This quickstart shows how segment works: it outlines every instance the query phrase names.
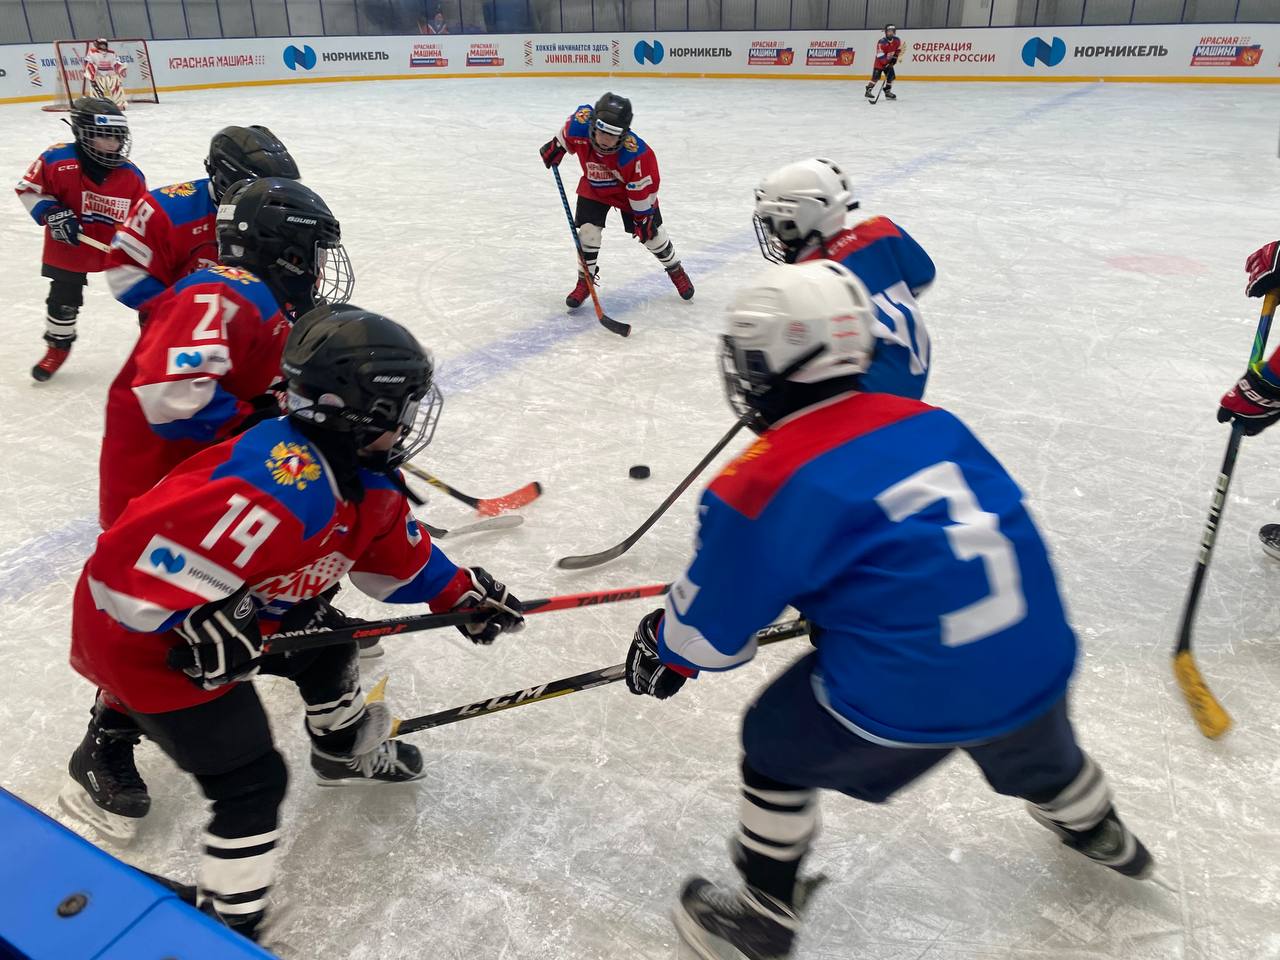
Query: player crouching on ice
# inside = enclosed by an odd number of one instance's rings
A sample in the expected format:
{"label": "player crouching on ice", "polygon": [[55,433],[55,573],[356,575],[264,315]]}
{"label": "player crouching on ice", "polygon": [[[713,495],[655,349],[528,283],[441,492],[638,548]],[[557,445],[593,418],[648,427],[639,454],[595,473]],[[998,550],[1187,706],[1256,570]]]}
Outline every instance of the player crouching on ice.
{"label": "player crouching on ice", "polygon": [[823,259],[836,261],[851,269],[868,288],[877,310],[875,366],[861,378],[863,392],[887,392],[920,400],[924,393],[931,360],[930,340],[916,300],[934,281],[937,271],[931,258],[907,232],[885,216],[874,217],[848,226],[849,213],[859,207],[849,179],[841,167],[829,159],[818,158],[789,164],[769,173],[756,189],[754,223],[761,252],[770,262],[795,263]]}
{"label": "player crouching on ice", "polygon": [[[759,441],[715,479],[703,494],[697,553],[665,604],[640,620],[626,661],[631,692],[669,698],[700,670],[729,670],[753,658],[756,644],[749,637],[792,605],[812,624],[814,649],[767,685],[744,717],[740,822],[731,853],[745,885],[731,890],[697,877],[686,882],[674,915],[679,933],[705,959],[789,957],[812,882],[797,877],[818,823],[817,790],[826,788],[866,802],[881,803],[962,748],[998,793],[1026,799],[1030,814],[1076,851],[1127,876],[1144,877],[1154,866],[1148,851],[1118,818],[1102,770],[1079,748],[1068,716],[1067,692],[1077,653],[1047,552],[1015,482],[970,431],[950,413],[912,399],[861,389],[879,359],[874,307],[862,281],[839,264],[822,262],[772,268],[732,300],[723,350],[724,381],[734,410],[757,415]],[[785,382],[778,373],[808,358]]]}
{"label": "player crouching on ice", "polygon": [[[664,228],[657,196],[660,178],[656,156],[650,147],[629,129],[634,115],[630,100],[607,92],[594,105],[584,104],[578,107],[554,137],[539,149],[545,167],[558,166],[567,152],[577,156],[584,172],[578,185],[575,217],[586,267],[594,280],[598,273],[596,264],[610,207],[619,209],[625,231],[640,241],[662,264],[683,300],[691,300],[695,288],[678,259]],[[589,289],[580,264],[577,284],[565,301],[570,308],[578,308],[589,296]]]}
{"label": "player crouching on ice", "polygon": [[878,40],[871,78],[865,89],[865,96],[869,99],[875,99],[873,92],[876,83],[883,79],[883,95],[890,100],[897,100],[896,94],[891,91],[896,77],[895,66],[898,61],[902,48],[902,42],[897,35],[895,25],[887,24],[884,29],[884,35]]}
{"label": "player crouching on ice", "polygon": [[[118,106],[103,98],[79,98],[72,104],[70,123],[74,136],[74,144],[54,144],[32,163],[15,189],[34,221],[46,228],[41,275],[51,280],[45,329],[46,355],[30,370],[35,381],[48,381],[66,360],[77,336],[76,323],[88,274],[103,271],[107,258],[100,248],[110,244],[118,224],[147,190],[142,172],[128,160],[131,143],[128,121]],[[82,236],[98,245],[81,242]]]}
{"label": "player crouching on ice", "polygon": [[130,505],[102,536],[77,585],[73,614],[71,663],[75,669],[123,704],[137,724],[179,767],[196,778],[212,809],[198,870],[198,899],[232,927],[254,938],[259,934],[273,873],[281,804],[288,776],[251,677],[264,672],[292,678],[305,700],[312,767],[321,784],[412,781],[422,777],[423,760],[415,746],[387,739],[392,720],[384,703],[364,703],[354,642],[293,654],[263,655],[264,631],[278,610],[319,595],[349,573],[352,584],[380,601],[429,604],[436,611],[479,606],[485,613],[461,629],[474,642],[484,644],[524,624],[519,601],[481,568],[457,568],[411,515],[397,468],[429,443],[441,405],[431,357],[405,328],[382,316],[351,306],[323,305],[301,318],[287,340],[282,365],[288,384],[288,414],[194,455]]}

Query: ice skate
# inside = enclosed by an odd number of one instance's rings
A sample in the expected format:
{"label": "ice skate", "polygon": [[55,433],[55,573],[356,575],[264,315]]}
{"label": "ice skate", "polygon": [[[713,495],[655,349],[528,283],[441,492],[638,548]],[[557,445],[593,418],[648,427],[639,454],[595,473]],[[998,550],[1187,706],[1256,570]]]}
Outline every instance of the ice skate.
{"label": "ice skate", "polygon": [[695,288],[681,264],[678,263],[667,269],[667,273],[682,299],[687,301],[693,299]]}
{"label": "ice skate", "polygon": [[1108,809],[1106,816],[1095,826],[1087,830],[1071,830],[1051,819],[1036,805],[1028,803],[1027,808],[1033,819],[1057,834],[1065,845],[1094,861],[1123,875],[1137,879],[1146,879],[1154,869],[1154,860],[1143,844],[1120,820],[1113,807]]}
{"label": "ice skate", "polygon": [[797,913],[776,899],[749,886],[734,889],[714,884],[700,876],[686,881],[673,914],[676,930],[703,960],[777,960],[790,956],[794,946],[799,920]]}
{"label": "ice skate", "polygon": [[46,351],[44,356],[31,370],[32,377],[38,382],[47,382],[68,359],[73,340],[62,338],[54,339],[46,337]]}
{"label": "ice skate", "polygon": [[133,752],[142,735],[137,729],[114,730],[101,724],[96,710],[85,736],[69,760],[69,780],[59,796],[59,802],[65,811],[90,825],[106,837],[124,843],[132,840],[142,819],[149,811],[150,799],[146,786],[134,765]]}

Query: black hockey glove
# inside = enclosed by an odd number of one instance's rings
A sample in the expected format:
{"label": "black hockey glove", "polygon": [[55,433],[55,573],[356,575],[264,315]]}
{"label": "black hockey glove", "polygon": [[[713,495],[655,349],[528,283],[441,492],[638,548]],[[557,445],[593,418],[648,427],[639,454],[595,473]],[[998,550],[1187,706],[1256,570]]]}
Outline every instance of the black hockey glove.
{"label": "black hockey glove", "polygon": [[1234,419],[1238,422],[1244,435],[1253,437],[1280,419],[1280,387],[1269,382],[1251,367],[1222,398],[1217,416],[1218,421],[1224,423]]}
{"label": "black hockey glove", "polygon": [[658,227],[651,211],[650,213],[637,214],[633,215],[633,234],[641,243],[646,243],[655,239]]}
{"label": "black hockey glove", "polygon": [[545,166],[549,169],[554,166],[558,166],[566,154],[566,149],[557,137],[550,140],[540,148],[540,155]]}
{"label": "black hockey glove", "polygon": [[894,67],[898,61],[898,55],[894,54],[889,60],[887,66],[890,67]]}
{"label": "black hockey glove", "polygon": [[45,224],[48,228],[53,239],[72,246],[79,245],[80,222],[75,213],[68,208],[59,206],[46,215]]}
{"label": "black hockey glove", "polygon": [[458,625],[458,630],[475,644],[491,644],[501,632],[515,632],[523,628],[525,622],[520,601],[510,593],[504,584],[497,581],[482,567],[460,568],[448,585],[429,603],[433,612],[445,612],[459,608],[478,607],[481,611],[474,620]]}
{"label": "black hockey glove", "polygon": [[255,603],[247,585],[225,599],[195,608],[175,630],[188,644],[187,648],[176,647],[170,651],[168,662],[171,667],[182,670],[199,686],[206,690],[215,690],[226,684],[254,676],[258,672],[263,642],[259,627]]}
{"label": "black hockey glove", "polygon": [[660,607],[646,615],[637,626],[627,658],[625,680],[632,694],[652,696],[660,700],[666,699],[676,694],[682,687],[688,677],[697,675],[684,668],[664,664],[658,654],[657,633],[665,611]]}
{"label": "black hockey glove", "polygon": [[1274,241],[1253,252],[1246,261],[1246,271],[1249,275],[1246,292],[1248,297],[1262,297],[1273,290],[1280,288],[1280,241]]}

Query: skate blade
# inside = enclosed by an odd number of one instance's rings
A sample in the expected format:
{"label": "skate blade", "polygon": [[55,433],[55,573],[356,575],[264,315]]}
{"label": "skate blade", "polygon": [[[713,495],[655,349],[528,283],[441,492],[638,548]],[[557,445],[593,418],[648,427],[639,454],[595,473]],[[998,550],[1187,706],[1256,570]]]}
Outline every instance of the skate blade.
{"label": "skate blade", "polygon": [[122,845],[130,844],[136,835],[141,818],[130,818],[104,810],[95,803],[87,791],[73,779],[69,779],[58,797],[59,804],[66,813],[92,828],[104,837]]}
{"label": "skate blade", "polygon": [[746,955],[722,939],[710,933],[699,925],[681,902],[677,902],[672,911],[673,922],[677,932],[686,945],[690,947],[701,960],[749,960]]}

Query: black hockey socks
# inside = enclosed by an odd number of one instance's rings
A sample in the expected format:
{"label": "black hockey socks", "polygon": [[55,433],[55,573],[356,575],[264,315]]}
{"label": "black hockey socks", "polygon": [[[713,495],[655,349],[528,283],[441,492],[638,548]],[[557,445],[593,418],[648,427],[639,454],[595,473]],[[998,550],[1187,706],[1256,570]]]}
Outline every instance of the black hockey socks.
{"label": "black hockey socks", "polygon": [[794,904],[797,877],[800,865],[818,828],[819,820],[816,791],[796,787],[773,780],[754,770],[744,760],[742,768],[743,782],[739,828],[732,845],[735,863],[747,884],[789,907]]}

